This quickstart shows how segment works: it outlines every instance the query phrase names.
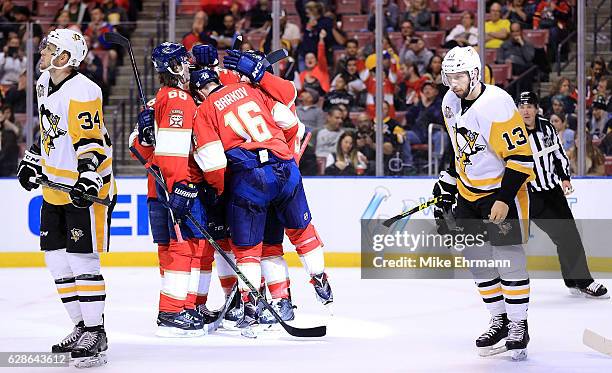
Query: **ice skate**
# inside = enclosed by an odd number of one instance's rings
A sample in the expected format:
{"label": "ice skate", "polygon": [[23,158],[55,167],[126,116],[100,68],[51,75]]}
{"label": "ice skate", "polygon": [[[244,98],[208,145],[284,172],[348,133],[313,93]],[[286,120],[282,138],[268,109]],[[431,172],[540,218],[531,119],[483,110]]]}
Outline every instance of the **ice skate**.
{"label": "ice skate", "polygon": [[586,298],[595,299],[609,299],[610,296],[605,286],[594,281],[591,284],[584,288],[574,287],[568,289],[572,295],[582,296]]}
{"label": "ice skate", "polygon": [[[296,308],[292,303],[289,298],[282,298],[275,301],[271,304],[272,308],[277,312],[283,321],[291,321],[295,319],[295,315],[293,310]],[[263,325],[267,325],[269,327],[265,330],[275,330],[279,329],[273,326],[277,326],[278,322],[269,310],[264,308],[264,309],[259,319],[259,323]]]}
{"label": "ice skate", "polygon": [[80,338],[83,334],[85,330],[84,329],[84,323],[85,322],[81,321],[74,327],[73,331],[64,338],[59,343],[52,346],[52,353],[64,353],[71,352],[76,345]]}
{"label": "ice skate", "polygon": [[326,306],[331,314],[333,313],[331,306],[333,302],[333,296],[332,292],[326,273],[322,273],[317,275],[313,275],[310,281],[313,285],[316,293],[317,298],[322,304]]}
{"label": "ice skate", "polygon": [[505,352],[507,350],[505,345],[496,346],[501,341],[508,336],[508,323],[507,314],[503,313],[492,317],[490,322],[489,329],[482,334],[476,341],[476,345],[478,349],[479,356],[484,356],[482,357],[490,356]]}
{"label": "ice skate", "polygon": [[257,336],[253,328],[259,324],[259,307],[255,305],[252,301],[244,302],[244,312],[242,317],[236,324],[236,328],[241,329],[241,335],[250,338],[256,338]]}
{"label": "ice skate", "polygon": [[[201,319],[197,319],[184,309],[182,312],[159,312],[157,320],[158,328],[155,334],[160,337],[172,338],[177,337],[181,338],[198,337],[204,335]],[[198,313],[194,310],[195,313]]]}
{"label": "ice skate", "polygon": [[107,338],[103,327],[99,327],[92,330],[85,330],[78,341],[75,347],[72,349],[71,356],[75,361],[75,367],[80,368],[86,368],[104,365],[107,361],[106,355],[102,353],[107,350]]}
{"label": "ice skate", "polygon": [[508,324],[508,335],[505,346],[506,346],[507,350],[511,352],[512,359],[516,361],[523,360],[527,359],[527,346],[530,340],[528,332],[528,327],[527,320],[521,320],[517,322],[511,321]]}

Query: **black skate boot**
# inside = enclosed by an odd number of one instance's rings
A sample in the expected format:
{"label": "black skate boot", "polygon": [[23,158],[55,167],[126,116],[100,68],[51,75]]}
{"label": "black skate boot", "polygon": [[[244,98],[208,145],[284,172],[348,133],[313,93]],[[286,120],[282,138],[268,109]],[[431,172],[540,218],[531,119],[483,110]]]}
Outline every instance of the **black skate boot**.
{"label": "black skate boot", "polygon": [[213,311],[208,309],[205,304],[201,304],[197,306],[196,305],[196,310],[202,319],[203,323],[206,324],[210,324],[214,322],[219,318],[220,312],[218,311]]}
{"label": "black skate boot", "polygon": [[[281,298],[273,301],[272,305],[273,309],[277,312],[283,321],[291,321],[295,319],[295,315],[293,310],[296,308],[292,303],[290,298]],[[274,324],[278,323],[276,319],[271,312],[264,308],[264,309],[259,319],[259,323],[266,325]]]}
{"label": "black skate boot", "polygon": [[107,363],[106,355],[102,353],[108,349],[107,342],[107,337],[103,326],[97,326],[99,327],[86,328],[71,353],[71,357],[76,360],[75,363],[75,367],[80,368],[86,368],[103,365]]}
{"label": "black skate boot", "polygon": [[236,328],[241,329],[241,335],[250,338],[256,338],[256,335],[252,328],[258,325],[260,310],[261,309],[250,300],[248,302],[244,302],[244,310],[242,318],[236,323]]}
{"label": "black skate boot", "polygon": [[[181,311],[183,312],[159,312],[157,320],[158,328],[155,334],[160,337],[166,337],[170,338],[175,337],[196,337],[204,335],[202,327],[202,323],[199,315],[196,317],[186,310]],[[197,311],[191,310],[192,312],[197,314]]]}
{"label": "black skate boot", "polygon": [[508,321],[506,312],[501,314],[491,317],[489,328],[476,340],[476,346],[477,346],[479,355],[484,357],[498,354],[506,351],[506,346],[495,347],[498,343],[508,336]]}
{"label": "black skate boot", "polygon": [[239,321],[243,316],[243,307],[240,292],[237,291],[234,296],[234,300],[231,307],[226,313],[224,319],[228,321],[235,322]]}
{"label": "black skate boot", "polygon": [[527,320],[521,320],[517,322],[509,321],[508,328],[508,336],[505,345],[508,351],[511,351],[511,356],[513,360],[523,360],[527,358],[527,346],[530,340],[528,332],[528,327]]}
{"label": "black skate boot", "polygon": [[331,288],[329,283],[327,277],[326,273],[322,273],[317,275],[313,275],[310,281],[313,285],[316,293],[317,298],[323,305],[327,306],[330,313],[332,312],[331,308],[331,304],[333,301],[333,296]]}
{"label": "black skate boot", "polygon": [[594,281],[585,287],[578,287],[578,286],[570,288],[570,293],[574,295],[578,295],[593,299],[609,299],[610,296],[605,286]]}
{"label": "black skate boot", "polygon": [[80,321],[74,328],[72,332],[63,339],[57,344],[52,346],[52,353],[64,353],[71,352],[84,332],[84,321]]}

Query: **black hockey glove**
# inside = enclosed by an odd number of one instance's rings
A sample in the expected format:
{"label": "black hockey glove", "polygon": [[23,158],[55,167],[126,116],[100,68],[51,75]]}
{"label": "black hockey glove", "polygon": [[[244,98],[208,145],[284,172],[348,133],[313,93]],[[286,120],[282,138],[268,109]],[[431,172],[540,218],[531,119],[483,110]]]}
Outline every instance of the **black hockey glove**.
{"label": "black hockey glove", "polygon": [[440,234],[446,234],[450,232],[451,228],[449,225],[451,219],[454,219],[452,215],[452,207],[456,200],[457,190],[456,183],[456,179],[447,172],[442,170],[438,181],[435,185],[433,191],[433,196],[436,197],[442,196],[442,201],[434,205],[434,209],[433,210],[438,232]]}
{"label": "black hockey glove", "polygon": [[168,199],[168,206],[172,211],[176,219],[182,219],[191,209],[198,195],[198,191],[195,185],[191,184],[192,183],[186,184],[178,182],[174,184],[173,190]]}
{"label": "black hockey glove", "polygon": [[42,176],[42,167],[40,163],[41,154],[39,145],[35,143],[25,153],[23,158],[19,164],[17,174],[17,176],[21,185],[25,190],[30,191],[39,187],[39,184],[31,181],[31,178],[37,178]]}
{"label": "black hockey glove", "polygon": [[138,139],[141,145],[146,146],[152,146],[155,142],[154,115],[154,110],[151,108],[146,108],[138,114],[137,122],[138,134]]}
{"label": "black hockey glove", "polygon": [[84,195],[98,196],[98,194],[103,184],[102,178],[100,176],[97,172],[98,161],[96,157],[94,156],[87,158],[79,159],[77,169],[79,173],[79,176],[77,180],[69,194],[72,204],[79,208],[89,208],[94,202],[85,199]]}

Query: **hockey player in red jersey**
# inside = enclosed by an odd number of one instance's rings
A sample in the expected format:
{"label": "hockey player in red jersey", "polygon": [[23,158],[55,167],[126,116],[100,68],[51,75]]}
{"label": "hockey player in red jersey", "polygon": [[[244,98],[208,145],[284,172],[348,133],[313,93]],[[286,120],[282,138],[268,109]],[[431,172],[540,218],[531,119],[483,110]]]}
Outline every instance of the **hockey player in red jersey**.
{"label": "hockey player in red jersey", "polygon": [[[297,119],[289,109],[261,90],[247,83],[239,83],[229,86],[221,86],[216,73],[209,69],[202,69],[192,73],[192,81],[197,82],[199,91],[206,100],[197,110],[194,130],[197,150],[195,157],[203,171],[205,179],[220,192],[227,185],[227,215],[232,247],[235,253],[238,266],[253,284],[259,283],[261,271],[262,244],[266,217],[273,207],[282,225],[287,228],[288,236],[294,245],[314,248],[322,244],[310,222],[311,218],[297,166],[293,159],[293,153],[286,144],[284,132],[297,131]],[[243,284],[239,285],[245,305],[244,315],[237,326],[247,327],[258,322],[258,311],[254,300],[248,298],[248,288]],[[224,180],[227,167],[228,181]]]}
{"label": "hockey player in red jersey", "polygon": [[[188,91],[189,77],[189,55],[181,44],[166,42],[153,49],[152,58],[162,86],[158,92],[153,106],[156,125],[155,145],[153,161],[166,183],[167,191],[157,185],[157,195],[169,208],[169,226],[175,226],[188,212],[202,223],[207,224],[203,201],[206,197],[205,186],[191,153],[192,128],[196,105]],[[189,221],[179,223],[180,229],[169,229],[170,235],[168,254],[160,257],[160,263],[164,276],[160,298],[157,336],[198,336],[203,334],[202,326],[204,321],[202,315],[196,311],[196,304],[204,301],[208,291],[208,283],[200,279],[200,269],[204,262],[212,262],[212,252],[205,246],[200,233]]]}

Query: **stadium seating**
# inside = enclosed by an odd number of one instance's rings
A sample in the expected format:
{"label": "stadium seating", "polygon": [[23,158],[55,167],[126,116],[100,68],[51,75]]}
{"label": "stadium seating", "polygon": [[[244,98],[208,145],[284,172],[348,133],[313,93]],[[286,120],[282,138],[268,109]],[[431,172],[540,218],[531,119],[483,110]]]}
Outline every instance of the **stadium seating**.
{"label": "stadium seating", "polygon": [[612,156],[606,156],[605,159],[605,172],[607,176],[612,176]]}
{"label": "stadium seating", "polygon": [[296,15],[297,11],[295,5],[295,0],[281,0],[281,9],[285,11],[287,15]]}
{"label": "stadium seating", "polygon": [[456,25],[461,23],[462,14],[458,13],[441,13],[439,16],[439,29],[445,31],[449,31],[453,29]]}
{"label": "stadium seating", "polygon": [[353,38],[357,40],[360,46],[364,46],[366,45],[374,42],[374,34],[371,32],[348,32],[347,35],[349,38]]}
{"label": "stadium seating", "polygon": [[460,12],[464,11],[477,12],[479,0],[457,0],[456,3],[456,9]]}
{"label": "stadium seating", "polygon": [[414,34],[422,38],[424,42],[427,49],[435,49],[441,47],[444,42],[445,36],[445,31],[426,31],[424,32],[417,32]]}
{"label": "stadium seating", "polygon": [[523,35],[525,40],[529,41],[536,48],[542,48],[546,49],[548,44],[549,36],[549,31],[545,29],[541,30],[523,30]]}
{"label": "stadium seating", "polygon": [[485,63],[488,64],[494,64],[496,60],[497,54],[497,49],[486,48],[485,51]]}
{"label": "stadium seating", "polygon": [[347,32],[358,31],[366,31],[367,29],[368,15],[347,15],[342,17],[342,27],[343,31]]}
{"label": "stadium seating", "polygon": [[492,64],[491,67],[496,84],[500,85],[504,88],[507,84],[512,77],[512,68],[511,64]]}
{"label": "stadium seating", "polygon": [[336,14],[342,14],[340,15],[351,14],[360,14],[361,10],[361,4],[359,0],[338,0],[336,3]]}

